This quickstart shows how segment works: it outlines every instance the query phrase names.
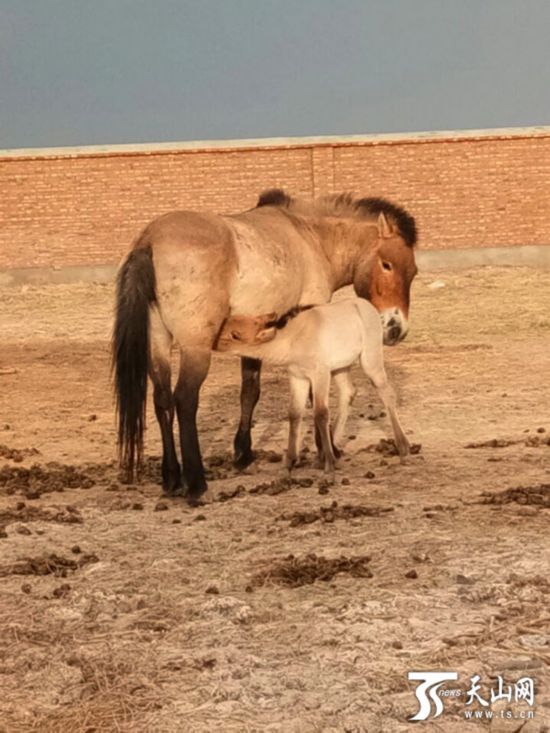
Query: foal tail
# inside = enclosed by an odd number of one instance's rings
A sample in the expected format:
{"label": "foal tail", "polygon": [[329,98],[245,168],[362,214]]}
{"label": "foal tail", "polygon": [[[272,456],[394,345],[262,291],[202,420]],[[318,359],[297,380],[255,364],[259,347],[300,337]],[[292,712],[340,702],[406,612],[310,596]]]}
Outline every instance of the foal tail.
{"label": "foal tail", "polygon": [[127,471],[128,480],[132,481],[135,467],[141,463],[143,451],[143,442],[146,414],[147,381],[149,362],[149,314],[150,306],[156,299],[155,276],[150,245],[136,248],[128,255],[118,274],[116,288],[116,309],[112,345],[112,367],[114,374],[114,386],[118,424],[118,446],[120,463]]}

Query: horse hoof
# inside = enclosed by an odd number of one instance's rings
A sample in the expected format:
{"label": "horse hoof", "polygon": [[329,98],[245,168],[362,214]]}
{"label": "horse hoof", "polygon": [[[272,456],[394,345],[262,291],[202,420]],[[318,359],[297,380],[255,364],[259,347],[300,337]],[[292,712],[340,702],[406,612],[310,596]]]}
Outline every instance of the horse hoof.
{"label": "horse hoof", "polygon": [[253,463],[255,461],[256,457],[255,453],[251,450],[249,450],[237,455],[235,455],[233,463],[234,467],[240,470],[243,470]]}
{"label": "horse hoof", "polygon": [[168,496],[175,496],[182,495],[183,492],[182,487],[182,482],[181,469],[178,463],[174,464],[163,459],[162,472],[162,484],[163,492]]}
{"label": "horse hoof", "polygon": [[186,495],[186,491],[184,487],[180,485],[170,488],[166,488],[168,487],[163,486],[163,493],[168,497],[177,497]]}
{"label": "horse hoof", "polygon": [[336,480],[335,473],[335,467],[332,465],[328,466],[325,466],[324,472],[325,474],[325,481],[326,481],[328,485],[334,485]]}
{"label": "horse hoof", "polygon": [[401,463],[406,463],[405,459],[409,456],[411,452],[408,444],[404,445],[398,447],[398,451]]}
{"label": "horse hoof", "polygon": [[211,504],[214,502],[214,497],[209,488],[204,493],[197,497],[192,496],[188,494],[185,495],[187,502],[190,507],[199,507]]}
{"label": "horse hoof", "polygon": [[167,481],[163,481],[163,493],[167,496],[171,497],[176,496],[181,496],[185,494],[185,490],[183,486],[180,478],[177,480]]}
{"label": "horse hoof", "polygon": [[292,455],[286,452],[285,457],[285,466],[288,473],[290,473],[299,463],[299,457],[295,455]]}
{"label": "horse hoof", "polygon": [[184,495],[187,501],[190,506],[197,506],[204,503],[204,496],[208,490],[208,485],[204,479],[201,479],[189,484]]}

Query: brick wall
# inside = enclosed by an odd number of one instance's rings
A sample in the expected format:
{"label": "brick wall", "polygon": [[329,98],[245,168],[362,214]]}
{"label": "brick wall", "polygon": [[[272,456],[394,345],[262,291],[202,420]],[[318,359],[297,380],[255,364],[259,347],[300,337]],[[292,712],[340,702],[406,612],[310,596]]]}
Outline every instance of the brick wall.
{"label": "brick wall", "polygon": [[279,185],[304,197],[348,190],[364,195],[383,195],[407,207],[418,220],[422,248],[437,249],[550,243],[550,128],[439,134],[304,139],[206,144],[184,144],[5,152],[0,154],[0,269],[117,263],[143,225],[157,215],[176,208],[233,212],[253,206],[260,190]]}

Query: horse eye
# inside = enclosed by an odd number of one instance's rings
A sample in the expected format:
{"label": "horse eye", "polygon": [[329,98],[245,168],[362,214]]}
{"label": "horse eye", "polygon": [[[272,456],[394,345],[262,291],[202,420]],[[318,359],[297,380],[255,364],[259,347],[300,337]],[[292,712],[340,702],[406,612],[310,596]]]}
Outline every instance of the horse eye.
{"label": "horse eye", "polygon": [[240,340],[240,335],[238,332],[234,331],[232,332],[231,333],[231,337],[235,340]]}
{"label": "horse eye", "polygon": [[392,270],[392,266],[391,263],[384,261],[382,264],[383,269],[387,271],[391,271]]}

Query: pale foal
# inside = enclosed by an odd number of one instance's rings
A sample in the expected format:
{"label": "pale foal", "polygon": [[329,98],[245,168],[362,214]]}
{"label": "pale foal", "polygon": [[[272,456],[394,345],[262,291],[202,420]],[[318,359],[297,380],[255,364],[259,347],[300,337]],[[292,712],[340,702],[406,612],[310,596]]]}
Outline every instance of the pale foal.
{"label": "pale foal", "polygon": [[[272,315],[254,318],[235,316],[228,319],[219,337],[216,348],[220,351],[227,351],[273,363],[287,366],[290,378],[289,440],[287,455],[287,467],[290,472],[299,459],[301,442],[301,424],[311,387],[313,399],[315,425],[320,438],[325,471],[333,475],[335,467],[334,446],[339,447],[355,390],[350,379],[350,368],[358,359],[363,370],[375,386],[390,418],[399,455],[403,457],[409,453],[409,444],[397,416],[394,393],[388,382],[383,361],[383,329],[378,311],[367,301],[361,298],[354,298],[318,306],[299,308],[276,320]],[[329,411],[329,393],[332,376],[335,381],[339,395],[339,408],[331,438]]]}

